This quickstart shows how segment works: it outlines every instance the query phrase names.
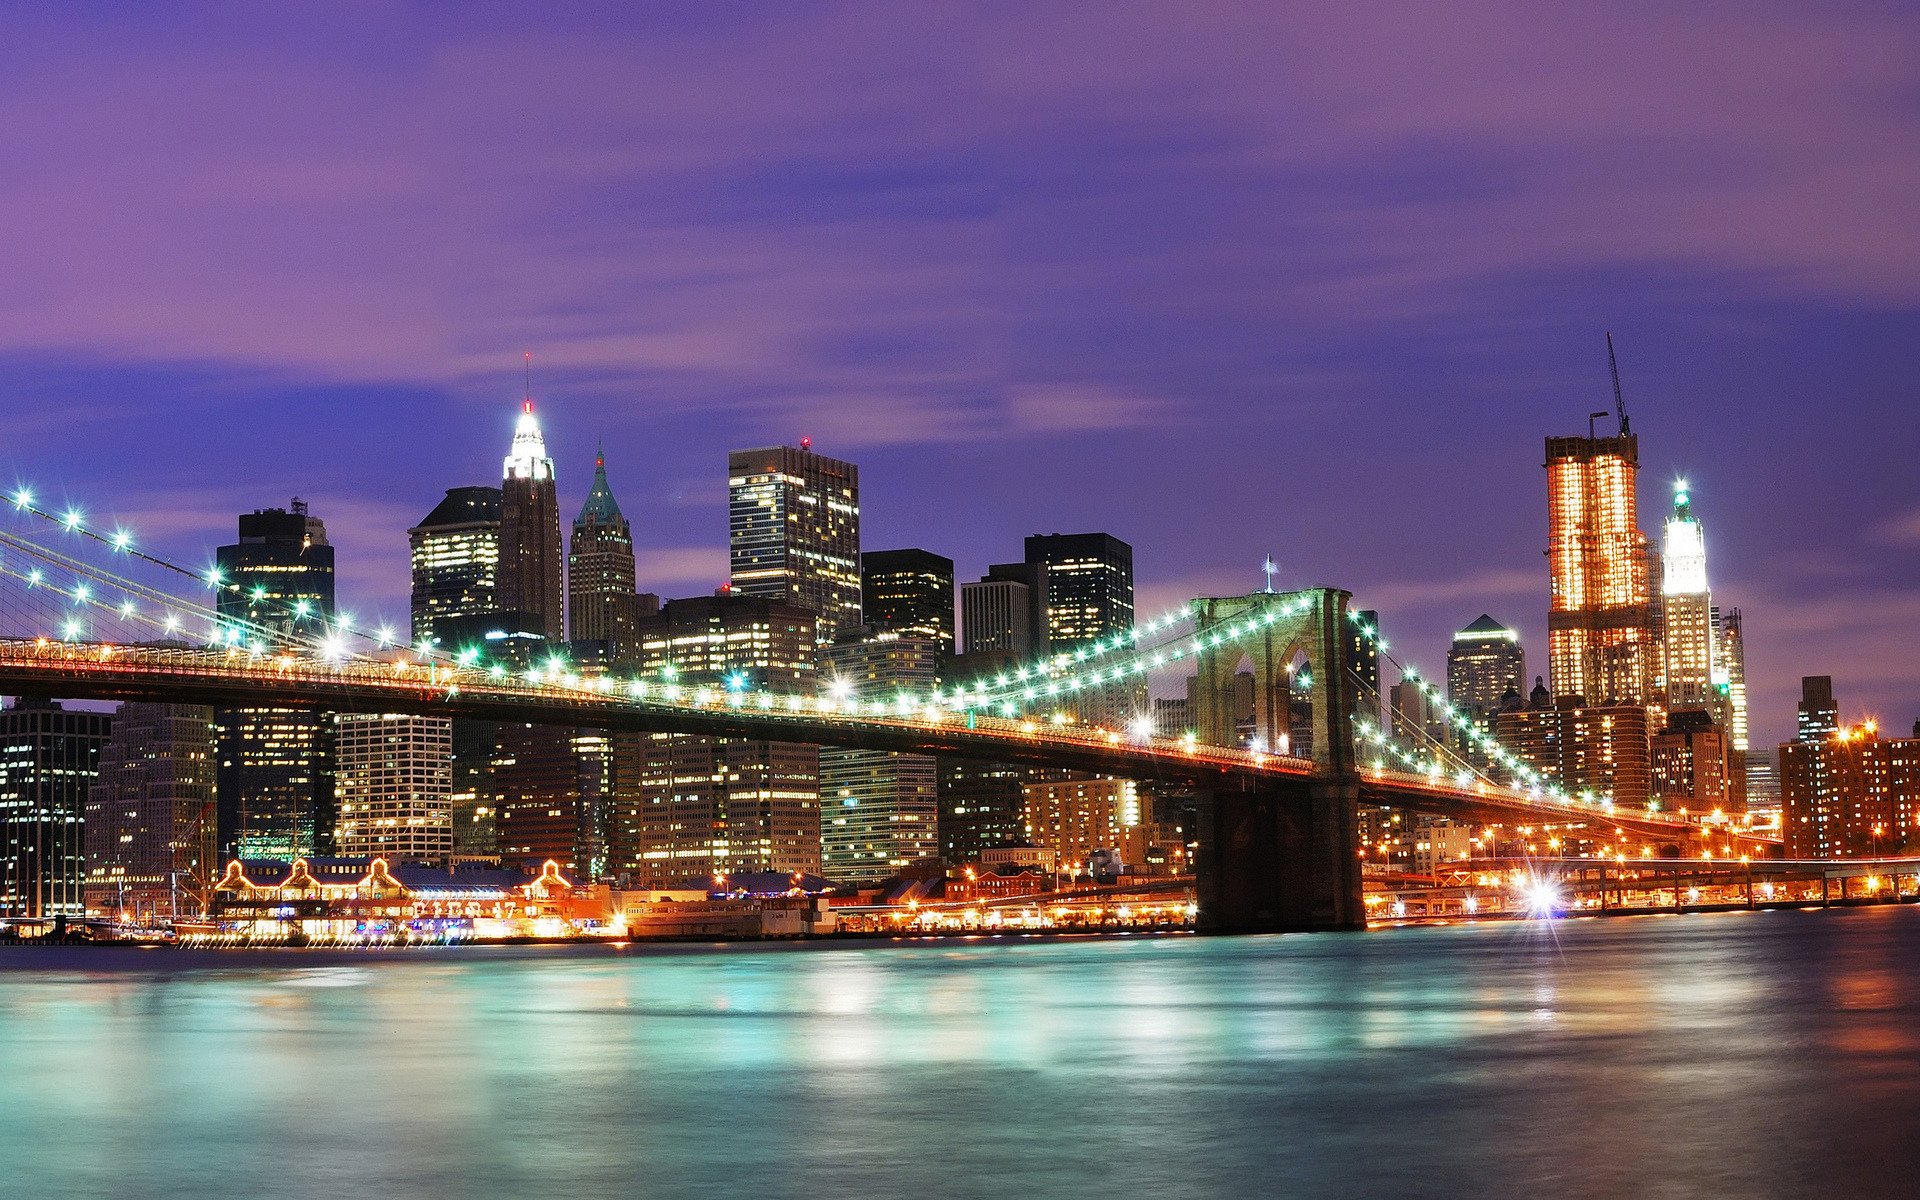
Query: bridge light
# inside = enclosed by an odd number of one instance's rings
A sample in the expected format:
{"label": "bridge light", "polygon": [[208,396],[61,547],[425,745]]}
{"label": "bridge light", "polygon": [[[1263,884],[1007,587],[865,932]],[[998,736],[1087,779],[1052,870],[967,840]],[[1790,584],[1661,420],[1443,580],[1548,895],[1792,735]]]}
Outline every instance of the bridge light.
{"label": "bridge light", "polygon": [[62,519],[62,523],[67,531],[71,532],[79,528],[83,520],[83,515],[78,509],[68,509]]}
{"label": "bridge light", "polygon": [[132,538],[131,533],[124,529],[117,529],[112,536],[111,542],[115,550],[126,551],[130,548]]}
{"label": "bridge light", "polygon": [[32,504],[33,497],[30,491],[24,487],[16,490],[12,499],[17,510],[24,510]]}
{"label": "bridge light", "polygon": [[37,586],[41,584],[44,578],[42,570],[38,568],[33,568],[28,572],[27,579],[29,587]]}
{"label": "bridge light", "polygon": [[207,570],[205,578],[209,587],[218,588],[223,581],[223,574],[217,566]]}
{"label": "bridge light", "polygon": [[69,620],[63,625],[64,637],[70,641],[77,640],[82,632],[82,628],[78,620]]}

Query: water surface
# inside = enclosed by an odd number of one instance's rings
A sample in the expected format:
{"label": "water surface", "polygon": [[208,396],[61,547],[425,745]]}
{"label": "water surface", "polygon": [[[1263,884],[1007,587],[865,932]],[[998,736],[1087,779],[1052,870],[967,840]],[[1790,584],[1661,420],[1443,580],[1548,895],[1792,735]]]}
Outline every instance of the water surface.
{"label": "water surface", "polygon": [[1920,1194],[1920,908],[1454,925],[1353,935],[757,946],[236,953],[22,948],[0,950],[0,1196],[722,1197],[1219,1196],[1732,1197]]}

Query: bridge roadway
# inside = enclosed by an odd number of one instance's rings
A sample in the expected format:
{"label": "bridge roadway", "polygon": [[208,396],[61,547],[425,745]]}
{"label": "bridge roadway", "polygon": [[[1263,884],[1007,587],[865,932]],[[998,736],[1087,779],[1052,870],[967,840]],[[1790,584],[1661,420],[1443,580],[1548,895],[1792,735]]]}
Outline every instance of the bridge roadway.
{"label": "bridge roadway", "polygon": [[[356,713],[408,713],[493,721],[781,741],[1024,763],[1209,789],[1256,790],[1282,780],[1309,781],[1323,774],[1312,759],[1125,734],[1084,725],[992,717],[929,707],[851,713],[849,703],[829,697],[785,696],[567,675],[538,682],[406,657],[333,661],[288,655],[258,656],[239,649],[173,648],[0,638],[0,695],[39,695],[78,699],[195,703],[223,707],[281,707]],[[1480,822],[1598,825],[1642,838],[1671,839],[1698,834],[1701,826],[1666,815],[1616,811],[1492,786],[1406,772],[1366,769],[1360,772],[1360,801]]]}

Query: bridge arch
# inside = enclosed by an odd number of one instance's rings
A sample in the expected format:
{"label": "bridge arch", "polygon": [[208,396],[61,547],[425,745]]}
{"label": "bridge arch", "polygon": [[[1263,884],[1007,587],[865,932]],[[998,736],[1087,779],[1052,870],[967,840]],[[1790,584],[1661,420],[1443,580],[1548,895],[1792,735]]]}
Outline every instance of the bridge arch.
{"label": "bridge arch", "polygon": [[[1337,589],[1310,589],[1291,592],[1258,592],[1243,596],[1202,598],[1196,602],[1196,641],[1205,647],[1196,656],[1191,719],[1200,741],[1215,745],[1235,745],[1234,675],[1246,663],[1252,667],[1255,736],[1278,748],[1290,734],[1296,660],[1303,658],[1311,681],[1305,692],[1312,706],[1312,758],[1335,776],[1353,771],[1352,732],[1353,688],[1345,683],[1352,671],[1346,625],[1350,593]],[[1261,625],[1251,636],[1223,637],[1221,646],[1204,646],[1214,634],[1225,634],[1254,620]]]}

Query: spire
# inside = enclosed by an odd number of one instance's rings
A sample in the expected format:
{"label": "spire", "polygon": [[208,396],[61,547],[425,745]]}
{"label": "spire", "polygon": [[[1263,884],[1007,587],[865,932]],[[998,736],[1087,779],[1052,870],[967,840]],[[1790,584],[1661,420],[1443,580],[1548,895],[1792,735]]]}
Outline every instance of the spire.
{"label": "spire", "polygon": [[510,452],[504,461],[503,470],[505,479],[522,479],[549,480],[553,478],[552,462],[547,453],[542,432],[533,408],[532,398],[528,396],[523,402],[523,408],[517,422]]}
{"label": "spire", "polygon": [[622,515],[607,480],[603,447],[599,447],[596,453],[594,478],[584,505],[575,523],[578,526],[590,524],[611,525],[621,521]]}

